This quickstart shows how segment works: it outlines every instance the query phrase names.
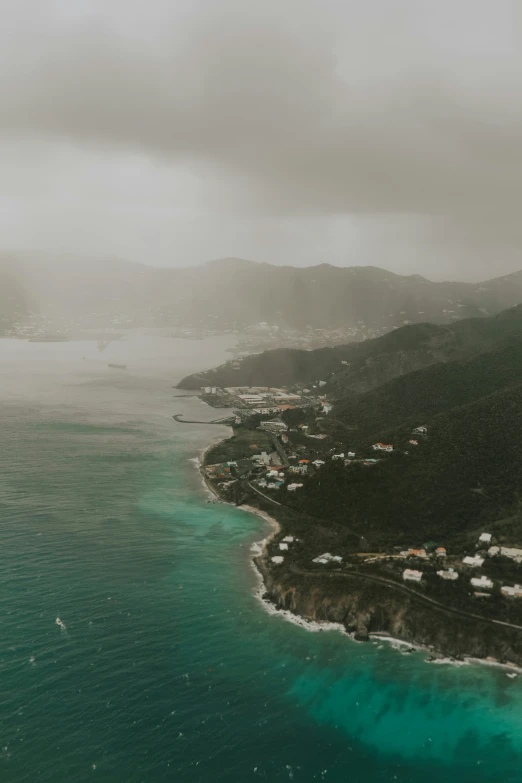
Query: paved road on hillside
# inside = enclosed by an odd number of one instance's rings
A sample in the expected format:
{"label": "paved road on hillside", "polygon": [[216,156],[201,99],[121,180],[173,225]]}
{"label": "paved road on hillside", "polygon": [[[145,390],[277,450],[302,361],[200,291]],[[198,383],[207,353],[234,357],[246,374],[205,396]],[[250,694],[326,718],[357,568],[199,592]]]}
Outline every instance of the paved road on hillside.
{"label": "paved road on hillside", "polygon": [[390,586],[396,590],[411,595],[420,601],[431,605],[446,613],[453,614],[467,618],[477,620],[491,624],[499,625],[517,630],[522,632],[522,626],[507,622],[485,617],[447,606],[433,599],[423,595],[412,589],[386,578],[362,573],[357,571],[327,572],[322,574],[315,571],[307,571],[303,569],[293,568],[294,572],[303,575],[317,578],[318,576],[332,578],[356,578],[383,584]]}
{"label": "paved road on hillside", "polygon": [[[429,604],[446,613],[460,616],[466,618],[514,629],[518,631],[522,631],[522,626],[507,622],[484,617],[455,608],[449,607],[404,585],[399,584],[392,580],[355,571],[331,572],[320,573],[294,568],[294,572],[314,578],[327,576],[330,578],[356,578],[383,584],[390,586],[394,589],[412,596],[422,602]],[[266,495],[256,488],[249,482],[247,482],[250,489],[269,502],[278,506],[285,507],[281,503]]]}

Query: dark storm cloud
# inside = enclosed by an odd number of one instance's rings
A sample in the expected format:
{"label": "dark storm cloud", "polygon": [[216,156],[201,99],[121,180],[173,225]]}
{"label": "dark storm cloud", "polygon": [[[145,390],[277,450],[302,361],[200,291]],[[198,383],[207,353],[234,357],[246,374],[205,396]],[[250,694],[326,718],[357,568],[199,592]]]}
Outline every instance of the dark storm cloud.
{"label": "dark storm cloud", "polygon": [[143,156],[156,166],[189,168],[195,178],[210,184],[209,194],[190,203],[190,210],[207,209],[273,219],[319,216],[350,216],[356,233],[371,225],[367,248],[377,247],[394,216],[400,221],[392,232],[406,256],[408,243],[423,241],[463,266],[488,267],[493,252],[500,264],[511,266],[522,242],[517,222],[522,194],[522,128],[520,22],[515,2],[393,0],[367,3],[308,0],[260,3],[212,2],[154,3],[122,1],[22,2],[15,4],[0,38],[0,132],[4,139],[68,145],[87,154],[101,154],[114,162],[121,155]]}

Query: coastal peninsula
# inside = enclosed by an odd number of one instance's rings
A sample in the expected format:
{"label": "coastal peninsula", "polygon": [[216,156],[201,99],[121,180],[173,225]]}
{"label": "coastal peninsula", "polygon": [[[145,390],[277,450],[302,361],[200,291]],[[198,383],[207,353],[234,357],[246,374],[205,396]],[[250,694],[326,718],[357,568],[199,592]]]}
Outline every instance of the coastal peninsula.
{"label": "coastal peninsula", "polygon": [[[338,397],[335,375],[294,385],[202,388],[203,399],[219,408],[225,398],[234,409],[233,435],[208,449],[201,469],[209,486],[225,501],[256,508],[276,520],[280,527],[256,559],[270,601],[279,608],[313,621],[339,624],[361,641],[381,633],[455,659],[470,657],[522,666],[522,524],[517,495],[522,464],[519,449],[508,434],[522,424],[521,344],[517,338],[463,361],[445,362],[405,375],[354,397]],[[519,323],[519,308],[505,317]]]}

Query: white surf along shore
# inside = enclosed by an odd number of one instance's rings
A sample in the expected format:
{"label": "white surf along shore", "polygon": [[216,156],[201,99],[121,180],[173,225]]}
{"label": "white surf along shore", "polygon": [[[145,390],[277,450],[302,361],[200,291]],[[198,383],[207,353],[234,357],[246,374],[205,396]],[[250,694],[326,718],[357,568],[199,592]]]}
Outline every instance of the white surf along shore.
{"label": "white surf along shore", "polygon": [[[312,621],[295,614],[288,610],[279,609],[271,602],[265,598],[266,588],[263,578],[255,562],[256,558],[265,554],[267,545],[281,530],[280,523],[266,512],[254,506],[243,504],[239,508],[260,517],[273,528],[269,536],[252,544],[250,548],[251,557],[250,562],[256,577],[257,584],[252,593],[268,614],[280,616],[289,622],[311,632],[338,631],[358,645],[368,643],[359,641],[354,638],[355,634],[347,632],[344,626],[340,623]],[[499,668],[507,671],[507,676],[515,678],[522,673],[522,669],[512,664],[505,664],[493,659],[481,659],[469,657],[459,660],[445,656],[428,647],[396,638],[384,632],[370,632],[370,643],[380,645],[385,642],[404,655],[416,652],[425,653],[432,657],[424,662],[432,664],[457,666],[478,665]],[[205,491],[214,501],[230,505],[235,505],[221,499],[204,475],[202,469],[207,452],[219,441],[216,441],[201,449],[199,456],[189,460],[197,467]]]}

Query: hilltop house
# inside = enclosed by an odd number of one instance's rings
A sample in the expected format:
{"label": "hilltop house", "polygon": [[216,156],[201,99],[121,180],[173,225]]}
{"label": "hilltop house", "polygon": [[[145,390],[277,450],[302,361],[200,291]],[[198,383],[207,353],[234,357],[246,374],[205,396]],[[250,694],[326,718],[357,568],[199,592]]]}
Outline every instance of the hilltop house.
{"label": "hilltop house", "polygon": [[283,550],[288,550],[288,543],[280,543],[279,546],[280,550],[285,551]]}
{"label": "hilltop house", "polygon": [[463,564],[472,567],[479,567],[483,565],[484,559],[477,555],[473,556],[467,556],[462,560]]}
{"label": "hilltop house", "polygon": [[306,465],[299,465],[295,466],[289,466],[288,471],[295,474],[295,473],[303,475],[307,473],[308,471],[308,466]]}
{"label": "hilltop house", "polygon": [[479,537],[479,542],[489,543],[491,541],[492,535],[488,533],[482,533]]}
{"label": "hilltop house", "polygon": [[447,553],[446,549],[443,547],[437,547],[436,551],[436,555],[439,557],[446,557]]}
{"label": "hilltop house", "polygon": [[423,573],[419,571],[410,569],[405,569],[403,573],[403,580],[408,581],[421,582],[423,575]]}
{"label": "hilltop house", "polygon": [[489,548],[488,553],[490,556],[501,555],[509,558],[514,560],[518,563],[522,563],[522,549],[513,548],[507,547],[503,547],[494,546]]}
{"label": "hilltop house", "polygon": [[427,556],[425,549],[410,549],[406,551],[406,556],[409,557],[417,557],[426,558]]}
{"label": "hilltop house", "polygon": [[418,441],[414,439],[411,439],[407,442],[410,444],[414,446],[418,446]]}
{"label": "hilltop house", "polygon": [[377,443],[372,445],[372,449],[375,451],[393,452],[394,448],[393,445],[389,444],[384,444],[379,442]]}
{"label": "hilltop house", "polygon": [[274,556],[270,559],[276,564],[282,564],[284,560],[284,557],[282,556]]}
{"label": "hilltop house", "polygon": [[458,572],[454,571],[454,569],[449,569],[447,570],[440,570],[436,572],[439,577],[445,580],[453,581],[457,580],[459,576]]}
{"label": "hilltop house", "polygon": [[420,434],[424,435],[427,434],[427,427],[423,425],[416,428],[413,431],[414,434]]}
{"label": "hilltop house", "polygon": [[511,586],[501,586],[501,594],[507,597],[518,598],[522,598],[522,587],[519,585]]}
{"label": "hilltop house", "polygon": [[302,483],[292,483],[287,486],[287,490],[290,491],[297,491],[295,490],[304,486]]}
{"label": "hilltop house", "polygon": [[326,564],[330,562],[335,562],[339,563],[342,562],[342,557],[338,556],[334,556],[327,552],[323,554],[312,560],[312,562],[322,564]]}
{"label": "hilltop house", "polygon": [[492,589],[494,585],[492,580],[488,579],[486,576],[482,576],[479,578],[470,578],[470,582],[473,587],[485,589]]}

